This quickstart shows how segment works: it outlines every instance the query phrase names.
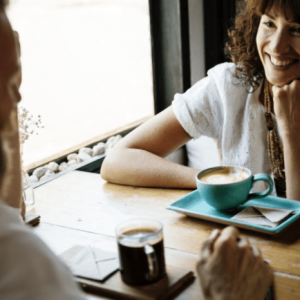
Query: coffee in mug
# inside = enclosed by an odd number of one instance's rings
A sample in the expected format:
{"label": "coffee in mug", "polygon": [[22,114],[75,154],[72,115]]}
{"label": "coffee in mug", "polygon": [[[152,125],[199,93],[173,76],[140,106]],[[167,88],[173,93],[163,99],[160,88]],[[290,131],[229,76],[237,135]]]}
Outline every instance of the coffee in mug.
{"label": "coffee in mug", "polygon": [[[228,166],[217,166],[219,167],[210,168],[199,172],[196,176],[196,180],[197,188],[200,194],[201,199],[207,202],[211,206],[218,210],[224,211],[234,208],[244,203],[249,200],[256,198],[263,198],[271,194],[273,187],[273,182],[269,175],[265,174],[260,174],[252,175],[252,172],[248,169],[244,167]],[[262,181],[267,182],[269,186],[267,190],[255,193],[254,192],[250,192],[255,182]]]}
{"label": "coffee in mug", "polygon": [[231,183],[237,182],[245,179],[249,177],[249,174],[244,169],[228,167],[224,167],[224,168],[214,170],[210,172],[205,173],[199,177],[199,180],[208,183],[216,184]]}
{"label": "coffee in mug", "polygon": [[166,272],[165,267],[164,245],[163,241],[162,224],[156,220],[142,219],[143,220],[136,219],[121,224],[117,227],[116,232],[118,243],[118,247],[120,266],[121,277],[124,282],[130,285],[140,285],[152,283],[157,281],[164,277]]}

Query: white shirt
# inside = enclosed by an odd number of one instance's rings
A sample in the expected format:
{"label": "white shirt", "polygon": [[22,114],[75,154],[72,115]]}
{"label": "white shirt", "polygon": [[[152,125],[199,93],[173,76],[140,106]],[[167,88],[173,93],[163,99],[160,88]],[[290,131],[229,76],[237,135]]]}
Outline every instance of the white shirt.
{"label": "white shirt", "polygon": [[[216,141],[220,158],[221,165],[228,165],[243,166],[249,168],[253,174],[264,173],[271,175],[271,169],[267,151],[267,130],[263,106],[259,101],[262,83],[253,93],[248,93],[245,86],[232,76],[235,66],[233,63],[224,63],[214,67],[208,71],[208,76],[201,80],[183,94],[176,94],[172,105],[175,114],[178,120],[184,129],[192,138],[196,139],[202,136],[206,136],[212,138]],[[197,163],[197,154],[193,158],[195,163],[191,162],[191,167],[196,167]],[[255,189],[262,190],[260,184],[256,184]]]}
{"label": "white shirt", "polygon": [[19,210],[6,205],[0,201],[0,299],[11,300],[82,300],[84,299],[69,270],[41,240],[28,228],[24,224],[20,217]]}

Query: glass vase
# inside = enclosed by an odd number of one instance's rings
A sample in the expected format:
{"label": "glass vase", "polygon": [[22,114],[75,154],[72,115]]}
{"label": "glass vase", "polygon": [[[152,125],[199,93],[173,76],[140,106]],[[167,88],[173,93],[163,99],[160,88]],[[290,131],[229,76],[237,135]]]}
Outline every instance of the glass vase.
{"label": "glass vase", "polygon": [[28,174],[23,168],[22,171],[22,187],[23,189],[22,194],[24,202],[26,206],[34,205],[35,201],[34,191]]}

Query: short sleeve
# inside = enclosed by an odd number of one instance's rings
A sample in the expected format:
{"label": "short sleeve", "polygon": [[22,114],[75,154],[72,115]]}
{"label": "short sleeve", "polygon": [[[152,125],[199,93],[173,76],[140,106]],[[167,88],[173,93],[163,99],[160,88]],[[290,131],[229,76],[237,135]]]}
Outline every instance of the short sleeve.
{"label": "short sleeve", "polygon": [[235,64],[224,63],[215,67],[208,72],[208,76],[202,79],[187,91],[183,94],[176,94],[172,105],[176,117],[184,129],[192,138],[196,139],[203,135],[211,138],[218,139],[222,135],[222,131],[224,120],[224,101],[225,103],[224,97],[226,86],[226,81],[231,80],[232,73],[230,70]]}

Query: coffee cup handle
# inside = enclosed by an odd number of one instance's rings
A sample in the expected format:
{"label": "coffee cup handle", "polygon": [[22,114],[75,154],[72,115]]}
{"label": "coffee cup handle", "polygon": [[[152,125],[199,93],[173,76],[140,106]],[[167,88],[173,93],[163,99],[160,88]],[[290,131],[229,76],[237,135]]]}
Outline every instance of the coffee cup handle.
{"label": "coffee cup handle", "polygon": [[263,198],[271,194],[273,190],[273,182],[270,176],[266,174],[262,173],[261,174],[257,174],[253,176],[252,181],[252,188],[254,184],[254,183],[258,181],[264,181],[268,183],[269,184],[269,188],[264,191],[260,192],[253,192],[249,193],[249,195],[247,199],[248,200],[255,198]]}
{"label": "coffee cup handle", "polygon": [[147,244],[144,247],[144,251],[147,257],[149,272],[147,275],[147,280],[152,280],[156,278],[158,276],[159,272],[159,267],[157,257],[154,249],[151,245]]}

